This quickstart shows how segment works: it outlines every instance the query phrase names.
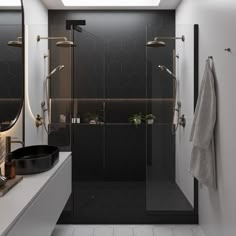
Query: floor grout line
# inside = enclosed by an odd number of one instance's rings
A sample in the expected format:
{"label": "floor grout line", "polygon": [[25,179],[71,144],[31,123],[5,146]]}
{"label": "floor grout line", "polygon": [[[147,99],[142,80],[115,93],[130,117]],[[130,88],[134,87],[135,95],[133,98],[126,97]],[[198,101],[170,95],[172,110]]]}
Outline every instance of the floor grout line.
{"label": "floor grout line", "polygon": [[[83,232],[83,230],[81,231],[79,230],[83,229],[88,230],[88,234],[85,235],[88,236],[101,236],[103,233],[112,236],[122,235],[122,232],[126,232],[125,228],[127,227],[127,233],[128,234],[124,233],[124,236],[136,236],[138,235],[144,236],[148,235],[153,236],[164,236],[169,235],[174,236],[181,235],[181,231],[186,236],[200,236],[204,235],[200,226],[186,225],[131,225],[73,225],[65,226],[59,226],[56,231],[56,234],[53,234],[53,236],[84,236],[77,233],[79,232]],[[139,227],[142,232],[144,232],[143,235],[139,234]],[[68,232],[68,235],[64,233],[62,232]],[[163,235],[159,233],[164,231]],[[102,230],[100,229],[99,231],[99,227],[103,228]],[[96,234],[96,229],[98,229],[98,230]],[[121,231],[119,231],[119,226],[120,228]],[[166,231],[168,233],[165,233],[165,229]],[[190,232],[188,233],[186,235],[186,232]],[[146,230],[147,234],[145,232]]]}

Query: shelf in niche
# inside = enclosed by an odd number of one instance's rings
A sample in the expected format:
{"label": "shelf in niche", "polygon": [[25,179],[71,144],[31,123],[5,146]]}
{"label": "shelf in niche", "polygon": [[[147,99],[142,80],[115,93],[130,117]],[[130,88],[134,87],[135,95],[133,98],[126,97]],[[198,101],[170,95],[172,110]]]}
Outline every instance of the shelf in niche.
{"label": "shelf in niche", "polygon": [[[56,125],[60,126],[59,125],[63,126],[67,125],[71,125],[86,126],[107,126],[112,125],[117,126],[121,125],[122,126],[134,126],[135,128],[135,125],[130,123],[110,123],[100,124],[96,124],[80,123],[53,123],[50,125]],[[143,124],[137,126],[147,126],[149,127],[159,125],[172,125],[172,123],[155,123],[151,125]]]}
{"label": "shelf in niche", "polygon": [[173,102],[176,100],[172,98],[81,98],[69,99],[65,99],[51,98],[51,101],[64,101],[62,102],[66,101],[71,102],[71,101],[84,102]]}
{"label": "shelf in niche", "polygon": [[57,122],[53,122],[49,125],[59,125],[63,126],[67,125],[71,125],[73,123],[63,123]]}

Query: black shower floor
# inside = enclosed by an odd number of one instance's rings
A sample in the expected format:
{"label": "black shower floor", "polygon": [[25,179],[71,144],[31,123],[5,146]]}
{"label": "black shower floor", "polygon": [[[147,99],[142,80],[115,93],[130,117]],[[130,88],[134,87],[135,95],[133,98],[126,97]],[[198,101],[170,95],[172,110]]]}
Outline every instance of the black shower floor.
{"label": "black shower floor", "polygon": [[[146,182],[94,182],[90,181],[88,182],[74,182],[73,187],[73,204],[74,212],[73,216],[77,223],[82,224],[105,224],[146,223],[157,223],[157,217],[154,212],[157,211],[193,211],[192,207],[182,192],[176,184],[165,182],[156,183],[155,186],[148,184],[146,190]],[[154,211],[151,215],[149,211]]]}

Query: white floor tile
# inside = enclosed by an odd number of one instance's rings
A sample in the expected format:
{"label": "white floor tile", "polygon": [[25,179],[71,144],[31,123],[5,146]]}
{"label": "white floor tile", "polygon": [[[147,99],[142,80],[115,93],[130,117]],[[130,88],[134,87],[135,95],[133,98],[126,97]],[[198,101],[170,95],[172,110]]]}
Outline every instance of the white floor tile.
{"label": "white floor tile", "polygon": [[171,227],[165,226],[155,226],[153,230],[154,232],[154,236],[174,236],[174,233]]}
{"label": "white floor tile", "polygon": [[128,226],[117,226],[115,227],[114,228],[114,236],[134,236],[133,230],[134,229]]}
{"label": "white floor tile", "polygon": [[52,235],[53,236],[206,236],[202,230],[199,226],[193,225],[57,225]]}
{"label": "white floor tile", "polygon": [[54,230],[51,236],[73,236],[74,230],[74,226],[70,225],[57,225]]}
{"label": "white floor tile", "polygon": [[149,226],[135,226],[134,229],[134,236],[153,236],[153,227]]}
{"label": "white floor tile", "polygon": [[75,226],[74,229],[74,235],[72,236],[93,236],[94,234],[94,229],[92,227],[86,226]]}
{"label": "white floor tile", "polygon": [[181,226],[183,227],[174,227],[174,236],[194,236],[194,234],[193,230],[189,227],[185,227]]}
{"label": "white floor tile", "polygon": [[94,236],[113,236],[113,228],[109,226],[99,226],[101,227],[96,227],[94,230]]}
{"label": "white floor tile", "polygon": [[202,227],[197,226],[199,227],[195,226],[197,227],[193,227],[192,229],[194,233],[194,236],[205,236],[205,234],[201,228]]}

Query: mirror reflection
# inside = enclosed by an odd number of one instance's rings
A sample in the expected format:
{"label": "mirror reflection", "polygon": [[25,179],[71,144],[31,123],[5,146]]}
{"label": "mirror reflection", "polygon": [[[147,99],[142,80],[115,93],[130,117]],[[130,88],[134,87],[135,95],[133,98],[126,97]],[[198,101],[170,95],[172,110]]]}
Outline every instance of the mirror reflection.
{"label": "mirror reflection", "polygon": [[20,114],[22,108],[24,96],[24,57],[23,34],[23,7],[4,6],[0,10],[0,77],[0,132],[5,131],[11,128],[16,122]]}

